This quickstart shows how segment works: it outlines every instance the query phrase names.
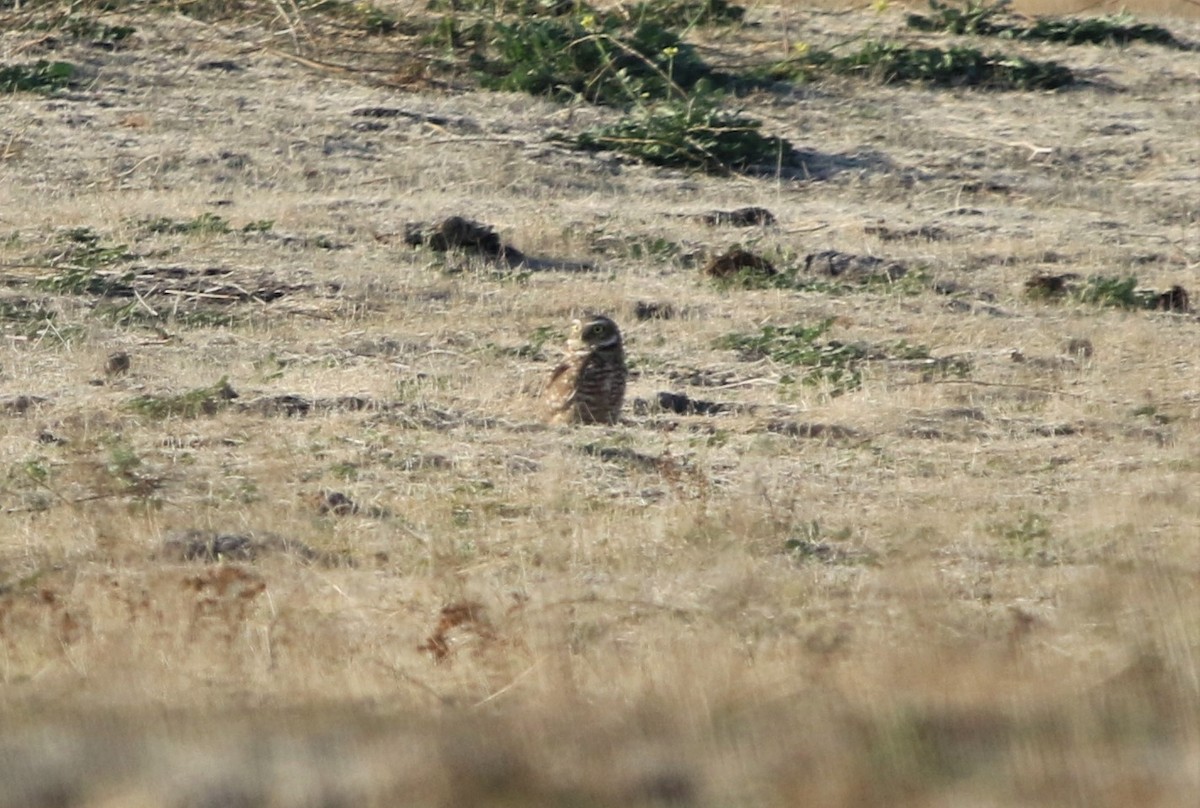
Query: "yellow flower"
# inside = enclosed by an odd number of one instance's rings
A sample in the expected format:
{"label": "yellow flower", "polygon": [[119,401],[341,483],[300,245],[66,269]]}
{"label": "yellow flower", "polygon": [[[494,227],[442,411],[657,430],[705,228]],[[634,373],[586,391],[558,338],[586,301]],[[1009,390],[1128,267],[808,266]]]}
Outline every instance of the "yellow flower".
{"label": "yellow flower", "polygon": [[875,12],[880,13],[884,12],[889,8],[890,4],[889,0],[874,0],[872,6]]}
{"label": "yellow flower", "polygon": [[582,17],[580,22],[583,28],[590,31],[596,29],[596,17],[592,14],[587,14]]}
{"label": "yellow flower", "polygon": [[798,42],[793,45],[793,50],[796,56],[806,56],[810,50],[810,45],[805,42]]}
{"label": "yellow flower", "polygon": [[678,47],[670,46],[663,49],[663,53],[668,59],[672,59],[677,56],[679,51]]}

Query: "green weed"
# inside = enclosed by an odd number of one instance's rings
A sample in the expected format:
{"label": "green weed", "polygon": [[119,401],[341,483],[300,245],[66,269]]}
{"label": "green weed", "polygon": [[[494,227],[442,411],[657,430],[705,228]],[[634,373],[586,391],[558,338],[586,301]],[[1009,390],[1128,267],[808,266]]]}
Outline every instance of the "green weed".
{"label": "green weed", "polygon": [[227,220],[220,216],[205,211],[190,220],[174,220],[167,217],[162,217],[141,220],[139,223],[146,233],[153,234],[222,234],[229,233],[232,229]]}
{"label": "green weed", "polygon": [[344,0],[311,0],[296,4],[300,12],[321,15],[353,27],[370,35],[387,35],[401,30],[401,21],[392,13],[370,2],[348,2]]}
{"label": "green weed", "polygon": [[1079,302],[1095,305],[1121,308],[1152,309],[1157,306],[1159,295],[1151,290],[1138,288],[1138,279],[1131,275],[1126,277],[1104,276],[1089,276],[1080,289],[1073,290],[1073,294]]}
{"label": "green weed", "polygon": [[0,327],[6,335],[30,338],[40,336],[53,327],[57,316],[56,312],[47,308],[44,301],[24,298],[0,298]]}
{"label": "green weed", "polygon": [[126,245],[107,245],[101,243],[101,236],[88,227],[68,229],[62,232],[59,239],[61,249],[51,259],[54,264],[68,264],[93,268],[111,265],[137,257],[128,251]]}
{"label": "green weed", "polygon": [[72,16],[64,18],[56,24],[52,23],[44,27],[52,30],[56,29],[64,35],[75,41],[85,41],[93,46],[108,49],[115,49],[125,44],[136,32],[135,27],[122,25],[109,25],[88,16]]}
{"label": "green weed", "polygon": [[827,51],[808,51],[768,69],[768,75],[775,79],[807,80],[822,74],[860,75],[885,84],[902,83],[919,83],[943,87],[971,86],[995,90],[1032,90],[1055,89],[1071,84],[1075,78],[1069,68],[1052,61],[1039,61],[996,53],[988,54],[969,47],[935,48],[918,48],[891,42],[870,41],[857,52],[842,57]]}
{"label": "green weed", "polygon": [[204,415],[213,415],[228,405],[238,395],[223,376],[218,382],[211,386],[195,389],[182,394],[165,396],[155,395],[140,395],[127,402],[126,408],[134,412],[157,420],[170,417],[195,418]]}
{"label": "green weed", "polygon": [[954,6],[934,0],[929,0],[932,15],[909,14],[905,20],[909,27],[923,31],[990,36],[1020,40],[1057,42],[1069,45],[1088,44],[1124,44],[1140,41],[1185,49],[1189,48],[1166,29],[1156,25],[1139,23],[1128,13],[1090,18],[1069,18],[1041,17],[1028,26],[1014,18],[997,21],[1008,14],[1011,0],[998,0],[992,3],[965,0],[962,6]]}
{"label": "green weed", "polygon": [[431,11],[468,12],[495,16],[509,14],[526,17],[535,16],[561,16],[579,11],[584,5],[576,0],[429,0],[426,6]]}
{"label": "green weed", "polygon": [[778,363],[809,368],[800,380],[807,384],[830,384],[835,395],[861,387],[862,376],[861,363],[868,358],[868,349],[862,345],[820,340],[832,327],[833,319],[829,318],[813,326],[800,325],[781,327],[771,325],[763,326],[758,333],[732,333],[717,340],[716,347],[738,351],[744,360],[753,361],[765,358]]}
{"label": "green weed", "polygon": [[631,22],[618,14],[595,13],[569,18],[526,18],[511,22],[498,22],[491,28],[489,45],[495,56],[475,61],[484,88],[553,96],[566,100],[579,97],[591,103],[619,106],[683,95],[713,72],[673,30],[656,22]]}
{"label": "green weed", "polygon": [[1053,538],[1048,519],[1041,514],[1027,511],[1022,513],[1012,522],[1000,523],[992,527],[992,532],[1001,538],[1016,557],[1026,560],[1033,560],[1042,563],[1051,563],[1058,559],[1052,548]]}
{"label": "green weed", "polygon": [[0,66],[0,93],[29,92],[48,93],[68,86],[75,72],[75,67],[68,62],[40,60],[29,66],[16,65]]}
{"label": "green weed", "polygon": [[610,150],[622,152],[656,165],[690,168],[717,173],[790,163],[793,147],[786,139],[761,134],[761,121],[718,109],[712,101],[702,98],[689,101],[674,100],[634,110],[616,123],[583,132],[569,141],[576,147],[586,150]]}
{"label": "green weed", "polygon": [[49,262],[57,268],[56,274],[38,280],[34,283],[35,288],[60,294],[71,294],[101,297],[132,295],[132,272],[119,273],[101,272],[101,268],[127,261],[136,257],[127,251],[126,245],[111,245],[103,244],[99,235],[88,227],[70,229],[62,233],[59,246],[51,257]]}

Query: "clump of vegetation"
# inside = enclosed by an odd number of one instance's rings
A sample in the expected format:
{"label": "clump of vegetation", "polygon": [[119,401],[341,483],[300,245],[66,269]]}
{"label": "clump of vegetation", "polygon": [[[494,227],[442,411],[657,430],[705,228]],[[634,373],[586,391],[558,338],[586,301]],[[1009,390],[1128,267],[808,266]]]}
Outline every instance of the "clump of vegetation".
{"label": "clump of vegetation", "polygon": [[1007,16],[1011,0],[1000,0],[990,3],[977,0],[964,0],[963,6],[955,6],[935,0],[929,0],[932,15],[909,14],[906,19],[908,27],[924,31],[991,36],[1022,40],[1058,42],[1069,45],[1086,44],[1125,44],[1141,41],[1181,48],[1188,48],[1166,29],[1159,26],[1138,22],[1128,13],[1091,18],[1039,18],[1030,26]]}
{"label": "clump of vegetation", "polygon": [[869,41],[856,53],[840,56],[828,51],[805,50],[798,55],[772,67],[767,74],[773,79],[807,80],[823,74],[860,75],[885,83],[920,83],[940,87],[972,86],[996,90],[1033,90],[1056,89],[1073,83],[1074,75],[1070,69],[1054,61],[1040,61],[997,53],[986,54],[974,48],[954,47],[949,49],[913,47],[893,42]]}
{"label": "clump of vegetation", "polygon": [[834,396],[859,388],[862,382],[862,367],[865,361],[930,359],[930,352],[926,346],[910,344],[902,340],[890,345],[872,345],[823,339],[834,323],[834,318],[828,318],[815,325],[764,326],[756,333],[731,333],[716,340],[716,347],[738,351],[742,359],[752,362],[764,358],[778,363],[806,368],[798,380],[809,385],[828,384]]}
{"label": "clump of vegetation", "polygon": [[[220,215],[204,212],[191,219],[178,220],[167,217],[144,218],[135,222],[146,234],[173,235],[220,235],[236,232],[230,222]],[[236,231],[244,234],[268,232],[274,228],[274,220],[252,220]]]}
{"label": "clump of vegetation", "polygon": [[0,331],[8,336],[35,337],[55,328],[56,312],[46,307],[44,301],[31,299],[15,298],[0,298]]}
{"label": "clump of vegetation", "polygon": [[717,86],[731,80],[713,69],[682,36],[695,25],[737,22],[745,10],[724,0],[655,0],[611,11],[597,10],[584,3],[516,2],[451,2],[454,8],[492,9],[495,14],[519,14],[515,18],[484,21],[465,27],[449,14],[438,24],[438,36],[453,48],[474,47],[470,60],[482,85],[488,89],[523,92],[628,109],[628,115],[616,124],[591,130],[565,141],[585,150],[617,150],[656,165],[696,168],[707,171],[728,171],[775,163],[792,148],[781,139],[762,136],[760,122],[718,108]]}
{"label": "clump of vegetation", "polygon": [[992,526],[992,532],[1003,540],[1008,546],[1011,552],[1018,558],[1043,564],[1051,564],[1059,560],[1054,548],[1054,538],[1048,519],[1040,513],[1025,511],[1012,522],[1000,523]]}
{"label": "clump of vegetation", "polygon": [[529,17],[493,25],[490,42],[494,57],[476,60],[481,83],[489,89],[551,95],[566,99],[578,97],[595,104],[624,106],[645,100],[684,95],[713,72],[675,31],[660,22],[631,20],[617,14],[596,13],[564,18]]}
{"label": "clump of vegetation", "polygon": [[211,386],[199,388],[177,395],[140,395],[129,401],[126,406],[131,411],[155,419],[164,419],[170,417],[195,418],[201,415],[212,415],[225,407],[238,396],[226,378],[222,378]]}
{"label": "clump of vegetation", "polygon": [[828,318],[815,325],[763,326],[758,333],[731,333],[717,340],[715,347],[736,350],[747,362],[767,358],[778,363],[803,367],[807,369],[800,379],[805,384],[830,384],[835,394],[855,389],[861,386],[862,376],[861,363],[869,356],[866,346],[822,339],[832,327],[834,318]]}
{"label": "clump of vegetation", "polygon": [[1101,306],[1136,309],[1153,309],[1158,306],[1160,295],[1152,289],[1138,288],[1138,280],[1136,276],[1131,275],[1126,277],[1108,276],[1091,276],[1086,279],[1082,286],[1071,291],[1073,295],[1079,302]]}
{"label": "clump of vegetation", "polygon": [[761,122],[738,114],[719,109],[711,101],[702,98],[689,101],[672,101],[637,109],[616,123],[583,132],[571,141],[577,147],[588,150],[611,150],[620,151],[656,165],[696,168],[711,172],[721,172],[790,163],[794,146],[785,139],[761,134]]}
{"label": "clump of vegetation", "polygon": [[58,61],[39,60],[31,65],[16,65],[0,66],[0,93],[26,92],[49,93],[68,86],[75,72],[74,66],[68,62]]}
{"label": "clump of vegetation", "polygon": [[1068,274],[1064,275],[1034,275],[1025,284],[1026,294],[1033,299],[1052,301],[1069,297],[1081,303],[1108,307],[1185,312],[1191,311],[1190,296],[1184,287],[1176,285],[1162,292],[1140,286],[1136,276],[1115,276],[1097,275],[1089,276],[1079,285],[1079,275]]}
{"label": "clump of vegetation", "polygon": [[94,47],[109,49],[116,49],[125,45],[136,32],[135,27],[124,25],[109,25],[86,15],[76,16],[70,15],[55,24],[51,23],[40,26],[50,30],[56,30],[75,41],[86,41]]}
{"label": "clump of vegetation", "polygon": [[349,25],[370,35],[387,35],[401,30],[401,22],[394,14],[370,2],[348,2],[344,0],[310,0],[297,4],[299,11],[320,14]]}
{"label": "clump of vegetation", "polygon": [[100,272],[101,268],[111,266],[134,258],[125,245],[109,245],[101,243],[101,236],[88,227],[70,229],[62,233],[59,246],[49,262],[59,270],[54,274],[35,281],[35,288],[61,294],[75,294],[102,297],[126,295],[131,294],[132,273]]}
{"label": "clump of vegetation", "polygon": [[222,234],[230,232],[231,228],[227,220],[216,214],[205,212],[190,220],[176,220],[165,217],[141,220],[140,224],[147,233],[154,234]]}

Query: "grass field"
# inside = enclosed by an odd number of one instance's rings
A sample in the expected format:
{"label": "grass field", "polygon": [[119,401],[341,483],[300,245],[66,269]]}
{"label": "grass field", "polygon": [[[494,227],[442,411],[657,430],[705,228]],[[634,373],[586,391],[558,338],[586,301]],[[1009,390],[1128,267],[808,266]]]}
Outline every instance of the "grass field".
{"label": "grass field", "polygon": [[[611,141],[597,152],[572,147],[572,136],[631,119],[651,104],[574,101],[482,88],[478,62],[517,4],[148,2],[1,5],[0,79],[0,137],[0,808],[42,806],[1193,806],[1200,781],[1200,322],[1184,292],[1200,290],[1200,23],[1156,16],[1179,42],[1083,45],[913,30],[902,7],[813,10],[795,3],[750,3],[741,22],[686,27],[668,69],[692,54],[734,81],[712,99],[759,124],[777,152],[762,165],[650,166]],[[536,396],[559,357],[572,316],[606,311],[622,326],[631,372],[624,421],[613,426],[546,426]],[[991,52],[1069,67],[1073,82],[1056,90],[987,89],[926,81],[887,83],[884,67],[832,73],[811,54],[849,54],[867,40]],[[457,215],[490,225],[525,261],[408,245],[407,229]],[[777,269],[713,279],[703,267],[736,245]],[[776,223],[745,228],[704,222],[706,212],[766,207]]]}

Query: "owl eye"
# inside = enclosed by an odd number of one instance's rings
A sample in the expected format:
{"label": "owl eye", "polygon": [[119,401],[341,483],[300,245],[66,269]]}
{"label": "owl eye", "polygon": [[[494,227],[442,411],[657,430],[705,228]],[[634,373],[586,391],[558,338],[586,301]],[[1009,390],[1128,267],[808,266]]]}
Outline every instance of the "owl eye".
{"label": "owl eye", "polygon": [[591,328],[591,332],[595,334],[602,334],[605,330],[603,324],[594,324]]}

